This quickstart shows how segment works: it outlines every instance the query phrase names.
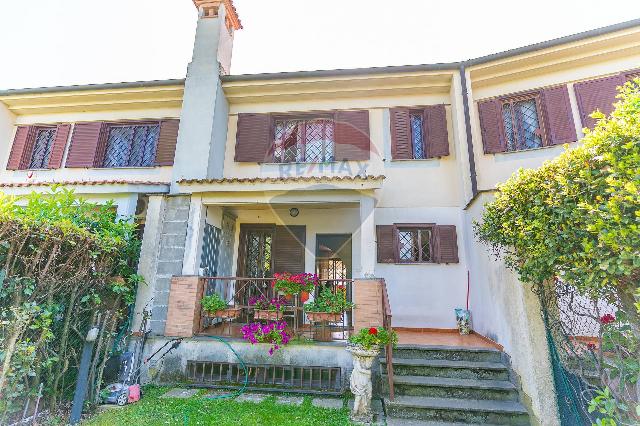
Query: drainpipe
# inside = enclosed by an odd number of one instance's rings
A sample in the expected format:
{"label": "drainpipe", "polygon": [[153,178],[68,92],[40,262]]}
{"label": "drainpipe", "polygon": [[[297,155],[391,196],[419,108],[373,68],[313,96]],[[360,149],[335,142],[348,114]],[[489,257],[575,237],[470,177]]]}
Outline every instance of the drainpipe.
{"label": "drainpipe", "polygon": [[462,89],[463,107],[464,116],[467,147],[469,166],[472,194],[472,199],[478,194],[477,179],[472,137],[471,128],[469,102],[467,88],[466,72],[465,65],[461,63],[459,70]]}

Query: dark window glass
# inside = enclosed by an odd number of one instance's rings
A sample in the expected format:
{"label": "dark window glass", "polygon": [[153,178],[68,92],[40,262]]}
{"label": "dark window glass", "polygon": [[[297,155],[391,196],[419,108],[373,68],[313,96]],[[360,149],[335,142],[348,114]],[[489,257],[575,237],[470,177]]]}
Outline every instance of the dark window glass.
{"label": "dark window glass", "polygon": [[329,118],[319,118],[317,119],[304,119],[276,120],[274,132],[274,162],[280,163],[299,162],[306,162],[317,163],[333,161],[334,155],[334,121]]}
{"label": "dark window glass", "polygon": [[513,101],[508,101],[503,104],[503,122],[508,151],[525,150],[543,147],[543,135],[540,124],[539,111],[536,98],[530,98]]}
{"label": "dark window glass", "polygon": [[32,154],[29,166],[30,169],[43,169],[48,167],[51,152],[55,137],[56,129],[54,128],[41,128],[37,130]]}
{"label": "dark window glass", "polygon": [[114,126],[110,127],[103,167],[148,167],[153,166],[159,134],[159,125],[140,125]]}
{"label": "dark window glass", "polygon": [[414,159],[422,159],[426,158],[425,156],[424,147],[423,116],[422,112],[411,112],[410,115],[411,139],[412,143],[412,151]]}
{"label": "dark window glass", "polygon": [[427,228],[422,229],[400,228],[398,231],[398,257],[400,262],[431,262],[431,230]]}

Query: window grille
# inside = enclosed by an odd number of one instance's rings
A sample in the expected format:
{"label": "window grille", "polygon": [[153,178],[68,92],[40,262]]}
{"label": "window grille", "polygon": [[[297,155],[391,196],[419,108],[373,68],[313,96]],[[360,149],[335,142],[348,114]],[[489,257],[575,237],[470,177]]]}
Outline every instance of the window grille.
{"label": "window grille", "polygon": [[39,128],[36,133],[33,151],[29,165],[29,169],[43,169],[48,167],[51,152],[55,137],[56,129],[52,127],[50,128]]}
{"label": "window grille", "polygon": [[320,118],[316,119],[276,120],[274,132],[275,139],[274,144],[274,162],[280,163],[299,162],[307,162],[316,163],[333,161],[334,155],[334,121],[329,118]]}
{"label": "window grille", "polygon": [[412,153],[414,159],[425,159],[424,140],[423,123],[424,117],[421,111],[416,112],[411,112],[410,115],[411,139],[412,143]]}
{"label": "window grille", "polygon": [[539,114],[540,110],[536,96],[531,98],[521,99],[506,101],[502,106],[503,120],[504,128],[508,151],[525,150],[543,147],[543,133],[541,129]]}
{"label": "window grille", "polygon": [[159,134],[160,127],[157,123],[150,125],[115,125],[110,127],[108,137],[103,167],[148,167],[153,166]]}
{"label": "window grille", "polygon": [[432,261],[431,254],[431,229],[407,229],[403,228],[398,230],[398,257],[401,262],[428,262]]}

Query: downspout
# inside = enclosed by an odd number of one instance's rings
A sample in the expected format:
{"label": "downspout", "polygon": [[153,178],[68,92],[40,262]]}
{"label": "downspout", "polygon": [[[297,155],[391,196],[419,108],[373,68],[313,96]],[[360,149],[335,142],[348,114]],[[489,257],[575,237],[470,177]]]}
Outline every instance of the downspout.
{"label": "downspout", "polygon": [[477,176],[476,172],[471,127],[469,102],[467,90],[466,70],[464,63],[461,63],[459,70],[460,74],[460,79],[462,88],[463,108],[468,157],[470,178],[472,193],[472,198],[475,198],[478,192],[477,183]]}

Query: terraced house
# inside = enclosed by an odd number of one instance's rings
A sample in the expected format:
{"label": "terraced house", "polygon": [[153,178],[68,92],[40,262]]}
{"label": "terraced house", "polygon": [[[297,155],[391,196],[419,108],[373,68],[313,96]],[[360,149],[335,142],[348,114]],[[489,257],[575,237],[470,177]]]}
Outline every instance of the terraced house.
{"label": "terraced house", "polygon": [[[192,59],[184,79],[0,91],[0,188],[8,195],[47,190],[56,182],[91,200],[114,200],[120,217],[134,216],[144,230],[140,270],[146,279],[138,294],[134,330],[138,330],[144,309],[149,312],[149,354],[174,337],[183,337],[182,346],[165,361],[156,380],[186,380],[199,385],[213,385],[242,378],[235,356],[220,343],[204,336],[226,336],[254,369],[251,381],[262,386],[329,393],[343,393],[352,361],[344,350],[345,338],[362,327],[390,324],[400,332],[400,345],[393,357],[382,361],[377,385],[388,416],[463,422],[523,424],[558,424],[558,407],[546,337],[536,296],[474,239],[472,225],[497,186],[519,168],[536,167],[579,141],[585,127],[593,127],[592,110],[611,112],[617,86],[636,75],[640,57],[640,21],[631,21],[479,58],[452,63],[229,76],[234,33],[243,27],[231,0],[194,0],[199,15]],[[249,297],[269,292],[273,273],[317,273],[323,286],[344,286],[355,306],[338,321],[310,322],[296,299],[284,316],[290,328],[313,343],[288,347],[271,356],[239,339],[241,326],[252,320]],[[199,300],[215,292],[240,309],[234,318],[212,318],[202,314]],[[456,327],[454,310],[469,304],[474,332],[467,341],[452,332]]]}

